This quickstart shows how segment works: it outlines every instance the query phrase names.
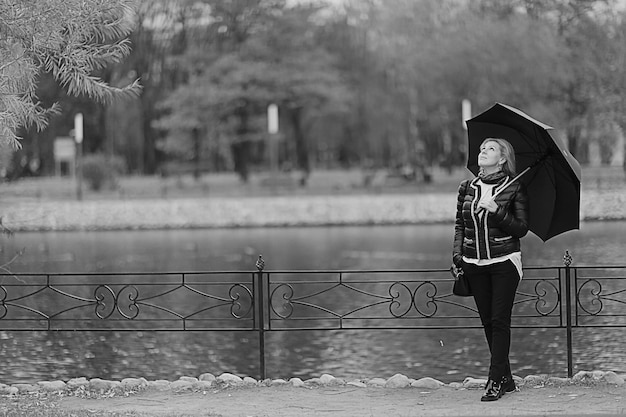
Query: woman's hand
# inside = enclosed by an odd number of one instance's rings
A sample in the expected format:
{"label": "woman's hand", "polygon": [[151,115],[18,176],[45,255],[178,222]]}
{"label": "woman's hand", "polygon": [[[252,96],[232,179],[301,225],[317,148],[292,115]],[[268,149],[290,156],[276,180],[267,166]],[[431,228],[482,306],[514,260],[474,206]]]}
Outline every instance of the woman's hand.
{"label": "woman's hand", "polygon": [[484,209],[488,211],[490,213],[494,213],[498,210],[498,206],[493,199],[489,198],[490,199],[483,199],[478,202],[477,206],[478,210]]}

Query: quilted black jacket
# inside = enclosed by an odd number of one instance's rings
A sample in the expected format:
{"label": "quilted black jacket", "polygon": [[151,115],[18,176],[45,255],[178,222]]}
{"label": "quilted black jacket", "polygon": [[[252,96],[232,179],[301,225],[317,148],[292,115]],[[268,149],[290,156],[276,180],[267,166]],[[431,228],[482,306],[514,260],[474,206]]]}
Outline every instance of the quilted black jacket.
{"label": "quilted black jacket", "polygon": [[[460,265],[463,256],[478,259],[489,259],[520,251],[520,238],[526,235],[528,231],[528,200],[524,185],[519,180],[509,185],[495,198],[498,208],[495,213],[489,213],[484,210],[477,214],[477,204],[481,197],[481,189],[478,183],[479,177],[470,180],[465,180],[460,184],[458,193],[453,251],[453,261],[456,266]],[[485,179],[485,182],[494,183],[493,194],[511,179],[503,173],[490,180]]]}

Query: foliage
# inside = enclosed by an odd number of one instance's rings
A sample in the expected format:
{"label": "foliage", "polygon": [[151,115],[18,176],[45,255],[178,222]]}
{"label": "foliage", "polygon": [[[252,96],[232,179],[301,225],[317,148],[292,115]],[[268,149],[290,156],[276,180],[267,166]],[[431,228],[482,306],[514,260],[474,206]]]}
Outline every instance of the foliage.
{"label": "foliage", "polygon": [[[220,169],[235,169],[244,180],[256,166],[269,167],[266,126],[266,104],[278,103],[280,116],[279,153],[280,162],[298,168],[307,175],[315,165],[329,167],[362,165],[382,167],[410,166],[427,171],[433,164],[463,165],[465,140],[460,101],[469,99],[474,115],[497,101],[508,103],[555,127],[581,162],[586,162],[589,144],[599,145],[604,162],[626,128],[626,64],[626,13],[614,0],[388,0],[298,1],[276,0],[137,0],[136,29],[128,35],[134,46],[123,62],[95,71],[112,85],[128,85],[136,76],[142,80],[143,92],[131,105],[109,106],[105,117],[100,117],[98,108],[85,111],[92,135],[85,140],[86,152],[122,153],[133,172],[155,173],[158,164],[177,160]],[[51,135],[26,142],[32,155],[48,152],[42,167],[50,169],[51,150],[41,144],[51,137],[68,134],[71,117],[51,119]],[[70,98],[68,108],[86,107],[78,99]]]}
{"label": "foliage", "polygon": [[100,191],[102,187],[108,184],[111,188],[117,185],[117,178],[125,172],[123,160],[119,157],[111,157],[97,153],[84,156],[82,162],[82,174],[91,189],[95,191]]}
{"label": "foliage", "polygon": [[[352,34],[351,49],[364,51],[357,61],[361,66],[348,64],[355,59],[353,55],[343,54],[347,68],[357,72],[356,85],[370,94],[360,94],[358,108],[364,110],[354,122],[370,143],[388,146],[364,147],[379,164],[388,165],[394,161],[432,165],[440,162],[457,152],[462,155],[465,139],[461,121],[461,99],[471,100],[474,115],[498,101],[514,105],[568,133],[573,152],[585,162],[585,146],[600,139],[591,132],[600,132],[603,124],[618,123],[625,99],[616,93],[624,88],[623,44],[618,41],[624,37],[623,12],[617,13],[606,5],[612,2],[587,0],[578,2],[556,0],[549,2],[522,0],[461,2],[453,0],[390,0],[383,3],[347,1],[345,30]],[[396,117],[380,117],[381,111],[386,116],[391,108]],[[397,128],[399,120],[406,127],[403,132]],[[382,109],[371,100],[386,104]],[[462,163],[462,156],[455,163]]]}
{"label": "foliage", "polygon": [[215,28],[206,28],[211,33],[223,33],[223,39],[217,41],[207,57],[190,48],[182,58],[192,71],[187,80],[169,95],[161,104],[166,114],[159,119],[156,126],[174,133],[173,139],[186,138],[179,132],[198,130],[211,133],[214,142],[219,137],[230,137],[235,167],[243,180],[247,179],[251,143],[266,139],[265,111],[270,102],[278,104],[285,124],[291,121],[301,168],[309,171],[307,150],[302,130],[305,116],[319,113],[323,104],[331,104],[336,111],[344,108],[349,95],[342,82],[339,72],[333,68],[333,59],[329,53],[314,42],[315,36],[307,36],[308,31],[315,31],[309,19],[316,9],[312,8],[285,8],[283,2],[258,2],[256,10],[243,2],[235,2],[229,5],[213,2],[215,18]]}
{"label": "foliage", "polygon": [[137,80],[126,87],[119,88],[110,86],[92,73],[103,68],[108,64],[120,62],[131,50],[126,36],[132,31],[133,2],[128,0],[24,0],[17,2],[10,0],[0,0],[0,141],[19,147],[18,132],[20,128],[27,128],[33,125],[40,130],[47,126],[49,116],[60,111],[57,105],[46,107],[42,105],[37,96],[37,81],[41,72],[49,72],[70,96],[85,95],[92,99],[107,102],[118,96],[136,95],[140,90]]}

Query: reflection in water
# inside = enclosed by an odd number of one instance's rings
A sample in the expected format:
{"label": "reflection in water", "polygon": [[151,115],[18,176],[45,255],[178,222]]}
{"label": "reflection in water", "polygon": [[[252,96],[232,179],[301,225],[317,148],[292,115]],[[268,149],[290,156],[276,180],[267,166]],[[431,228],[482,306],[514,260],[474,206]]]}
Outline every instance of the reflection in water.
{"label": "reflection in water", "polygon": [[[488,371],[488,352],[481,329],[468,329],[451,332],[443,330],[332,331],[322,332],[280,332],[268,335],[270,346],[281,346],[272,350],[268,362],[268,369],[274,377],[298,376],[304,379],[328,373],[348,379],[371,378],[375,376],[387,378],[399,373],[415,378],[431,376],[445,382],[460,381],[467,376],[484,377]],[[514,329],[511,362],[514,374],[524,376],[531,374],[548,374],[558,376],[567,376],[567,360],[565,348],[565,331],[552,329]],[[622,328],[615,332],[615,337],[608,341],[604,330],[598,329],[586,329],[577,332],[585,336],[576,340],[575,359],[575,370],[613,370],[619,373],[626,372],[620,341],[626,334]],[[593,343],[603,353],[598,356],[589,351],[587,343]],[[303,339],[309,341],[307,345],[302,344]],[[293,350],[288,346],[297,346]]]}
{"label": "reflection in water", "polygon": [[181,376],[198,376],[206,371],[218,375],[223,372],[232,372],[244,375],[258,376],[258,341],[255,334],[232,332],[86,332],[21,332],[12,334],[6,331],[0,331],[2,366],[0,370],[0,381],[5,384],[60,379],[66,381],[75,377],[99,378],[119,380],[128,377],[144,377],[150,380],[163,379],[174,380]]}
{"label": "reflection in water", "polygon": [[[15,272],[97,272],[236,270],[253,270],[256,258],[261,252],[267,263],[266,269],[328,269],[445,268],[450,264],[452,225],[355,227],[316,228],[55,233],[24,233],[4,242],[2,255],[7,259],[23,247],[27,251],[9,267]],[[173,380],[183,375],[196,376],[204,372],[228,372],[259,377],[258,335],[253,332],[18,332],[0,331],[0,383],[28,382],[79,377],[117,379],[132,377]],[[478,329],[455,330],[375,330],[269,332],[267,336],[267,376],[288,378],[296,375],[304,379],[327,373],[343,378],[388,377],[400,372],[412,378],[431,376],[446,382],[459,381],[466,376],[486,376],[488,356],[482,331]],[[568,249],[574,257],[574,265],[621,264],[621,244],[626,222],[584,223],[579,231],[569,232],[544,243],[532,235],[524,240],[524,261],[527,266],[561,266],[564,251]],[[552,329],[514,329],[511,359],[514,372],[519,375],[538,374],[567,375],[565,331]],[[574,330],[575,371],[598,369],[626,373],[622,343],[626,329],[588,329]]]}

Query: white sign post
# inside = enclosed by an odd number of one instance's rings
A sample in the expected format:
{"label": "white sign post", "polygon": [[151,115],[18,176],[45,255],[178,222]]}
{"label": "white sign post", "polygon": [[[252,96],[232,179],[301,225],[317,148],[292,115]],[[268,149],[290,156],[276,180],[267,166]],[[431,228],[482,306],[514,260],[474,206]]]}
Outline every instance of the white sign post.
{"label": "white sign post", "polygon": [[[471,104],[470,100],[466,99],[463,99],[461,105],[462,109],[462,126],[465,131],[467,131],[467,125],[466,121],[471,119],[472,115]],[[460,150],[463,155],[467,156],[467,141],[461,141]]]}
{"label": "white sign post", "polygon": [[74,118],[74,130],[75,140],[77,144],[81,144],[83,140],[83,117],[82,113],[77,113]]}
{"label": "white sign post", "polygon": [[278,139],[277,135],[279,131],[279,121],[278,106],[272,103],[268,106],[267,111],[267,118],[269,138],[270,168],[273,173],[277,172],[278,168]]}
{"label": "white sign post", "polygon": [[82,113],[77,113],[74,118],[74,137],[76,144],[77,149],[76,154],[76,160],[77,194],[77,199],[82,201],[82,153],[83,131],[83,117]]}
{"label": "white sign post", "polygon": [[466,121],[470,119],[472,117],[471,114],[471,102],[467,99],[463,99],[462,102],[462,125],[464,130],[467,130],[467,126]]}
{"label": "white sign post", "polygon": [[279,123],[278,106],[275,104],[270,104],[268,107],[268,133],[273,134],[277,134],[279,131]]}

